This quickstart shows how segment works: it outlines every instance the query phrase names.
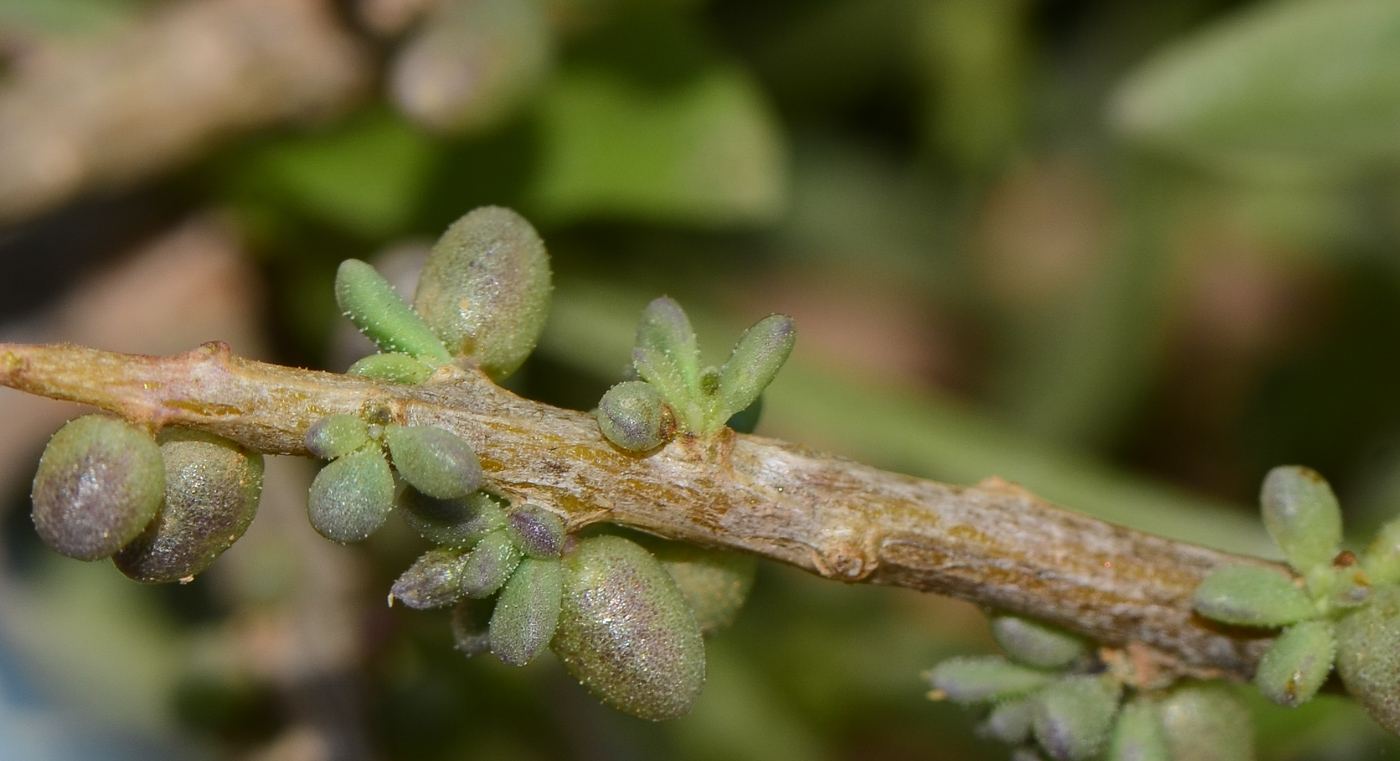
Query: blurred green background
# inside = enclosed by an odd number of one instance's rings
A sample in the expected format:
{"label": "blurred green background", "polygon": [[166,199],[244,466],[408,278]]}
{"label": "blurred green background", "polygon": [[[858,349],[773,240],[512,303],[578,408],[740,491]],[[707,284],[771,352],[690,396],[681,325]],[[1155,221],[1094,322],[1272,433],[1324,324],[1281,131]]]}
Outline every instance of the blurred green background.
{"label": "blurred green background", "polygon": [[[221,337],[242,351],[288,364],[343,370],[360,350],[336,312],[330,285],[339,260],[360,257],[409,279],[414,254],[466,210],[487,203],[516,207],[538,226],[553,254],[557,299],[542,346],[509,385],[530,398],[585,410],[624,373],[636,315],[654,295],[671,294],[691,312],[708,353],[726,349],[744,325],[775,310],[795,316],[800,338],[793,360],[769,391],[759,431],[905,473],[966,484],[998,474],[1065,506],[1134,527],[1238,552],[1268,553],[1253,505],[1259,480],[1275,464],[1306,463],[1333,481],[1356,539],[1400,508],[1400,2],[1386,0],[445,0],[332,3],[337,18],[372,50],[373,85],[353,106],[311,124],[234,130],[168,169],[88,193],[0,230],[0,340],[70,340],[175,351]],[[9,425],[0,592],[0,759],[213,758],[263,759],[998,759],[1008,750],[975,737],[971,712],[926,700],[919,673],[950,654],[991,651],[982,614],[970,605],[901,590],[849,587],[767,564],[738,625],[710,640],[708,689],[691,717],[652,726],[600,707],[548,657],[522,670],[452,652],[445,615],[383,607],[387,586],[423,547],[400,526],[349,550],[315,540],[298,515],[310,466],[292,460],[270,464],[268,503],[250,535],[207,574],[179,588],[142,588],[105,565],[62,560],[39,545],[28,519],[28,482],[44,439],[71,410],[30,405],[7,391],[0,404]],[[0,0],[0,77],[19,80],[33,51],[97,44],[171,10],[176,0]],[[1372,759],[1400,748],[1346,700],[1327,696],[1291,713],[1253,699],[1263,759]],[[399,8],[411,21],[375,36],[364,8]],[[212,324],[235,334],[193,334]]]}

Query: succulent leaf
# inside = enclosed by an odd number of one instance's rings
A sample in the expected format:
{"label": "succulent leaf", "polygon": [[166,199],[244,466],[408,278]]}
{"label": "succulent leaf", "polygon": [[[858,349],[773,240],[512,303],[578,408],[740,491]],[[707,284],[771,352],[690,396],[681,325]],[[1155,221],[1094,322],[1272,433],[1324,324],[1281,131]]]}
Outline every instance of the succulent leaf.
{"label": "succulent leaf", "polygon": [[785,315],[771,315],[751,326],[740,338],[728,360],[720,371],[719,382],[710,419],[712,426],[718,426],[756,402],[760,395],[774,379],[792,351],[796,336],[793,319]]}
{"label": "succulent leaf", "polygon": [[321,469],[313,481],[308,502],[308,516],[315,531],[333,541],[347,543],[360,541],[368,537],[383,524],[393,506],[394,494],[394,480],[388,464],[377,448],[356,451],[333,461]]}
{"label": "succulent leaf", "polygon": [[351,365],[347,370],[346,374],[379,379],[402,384],[418,384],[428,379],[434,371],[433,367],[418,360],[407,354],[392,352],[368,355],[362,358]]}
{"label": "succulent leaf", "polygon": [[1229,624],[1262,627],[1284,626],[1317,615],[1316,607],[1304,592],[1285,576],[1265,568],[1253,566],[1227,566],[1216,571],[1206,578],[1196,590],[1193,600],[1195,609],[1203,616]]}
{"label": "succulent leaf", "polygon": [[757,559],[750,556],[701,548],[687,543],[647,538],[643,543],[672,578],[686,600],[702,632],[707,634],[731,625],[747,598],[756,577]]}
{"label": "succulent leaf", "polygon": [[428,326],[397,292],[370,264],[354,259],[343,261],[336,275],[335,290],[337,302],[344,314],[371,340],[384,351],[403,353],[436,365],[446,364],[452,360],[443,344]]}
{"label": "succulent leaf", "polygon": [[502,661],[510,665],[523,666],[531,661],[548,646],[555,633],[560,615],[563,590],[563,570],[559,560],[525,557],[519,564],[499,596],[489,626],[491,651]]}
{"label": "succulent leaf", "polygon": [[49,441],[40,460],[32,487],[33,521],[39,536],[58,553],[82,560],[94,560],[110,556],[137,537],[158,513],[164,494],[165,474],[160,449],[152,436],[118,419],[103,415],[87,415],[67,422]]}
{"label": "succulent leaf", "polygon": [[1160,702],[1159,712],[1172,761],[1254,761],[1254,723],[1249,710],[1227,685],[1219,682],[1206,682],[1178,688]]}
{"label": "succulent leaf", "polygon": [[303,440],[309,452],[321,459],[332,460],[368,446],[372,443],[367,424],[361,419],[353,415],[339,414],[321,418],[308,426]]}
{"label": "succulent leaf", "polygon": [[1032,699],[1035,705],[1033,732],[1041,748],[1055,761],[1082,761],[1098,754],[1105,744],[1118,709],[1121,688],[1117,683],[1101,675],[1079,675],[1059,679],[1038,692]]}
{"label": "succulent leaf", "polygon": [[458,548],[471,547],[488,534],[506,527],[506,514],[494,497],[480,490],[459,499],[443,500],[427,496],[408,485],[400,494],[397,501],[403,521],[416,533],[437,545]]}
{"label": "succulent leaf", "polygon": [[642,547],[621,537],[604,535],[585,539],[564,557],[565,576],[563,604],[559,627],[551,646],[567,669],[603,702],[633,716],[656,721],[683,716],[693,705],[705,682],[704,643],[699,629],[679,589],[657,561]]}
{"label": "succulent leaf", "polygon": [[1373,585],[1400,583],[1400,519],[1395,519],[1383,525],[1362,557],[1363,565]]}
{"label": "succulent leaf", "polygon": [[931,686],[952,701],[960,703],[972,703],[992,701],[1022,696],[1044,687],[1055,679],[1055,674],[1013,663],[999,656],[963,656],[945,660],[933,669],[930,675]]}
{"label": "succulent leaf", "polygon": [[484,536],[466,556],[462,577],[462,589],[467,596],[473,598],[484,598],[493,594],[506,584],[522,559],[523,553],[505,530],[498,530]]}
{"label": "succulent leaf", "polygon": [[474,209],[452,224],[432,248],[417,287],[413,305],[454,355],[469,358],[488,375],[498,381],[514,372],[530,354],[544,329],[552,289],[548,255],[542,240],[528,221],[514,211],[503,207],[489,206]]}
{"label": "succulent leaf", "polygon": [[117,568],[129,578],[148,583],[162,583],[185,580],[202,571],[244,534],[257,512],[263,481],[264,467],[263,456],[215,434],[183,429],[168,429],[160,435],[160,449],[165,471],[165,496],[157,515],[140,535],[112,557]]}
{"label": "succulent leaf", "polygon": [[651,384],[674,411],[678,422],[687,432],[701,433],[705,424],[700,386],[700,360],[696,336],[687,316],[678,303],[664,296],[654,300],[644,309],[637,332],[633,363],[641,379]]}
{"label": "succulent leaf", "polygon": [[389,601],[400,600],[410,608],[421,609],[444,607],[457,601],[463,596],[462,581],[465,560],[460,552],[446,549],[435,549],[425,553],[392,584]]}
{"label": "succulent leaf", "polygon": [[1392,733],[1400,734],[1400,657],[1400,587],[1390,585],[1377,588],[1370,603],[1342,617],[1336,624],[1337,670],[1349,693],[1360,702],[1374,720]]}
{"label": "succulent leaf", "polygon": [[1030,736],[1034,712],[1034,704],[1032,700],[1024,698],[1001,701],[996,704],[986,719],[978,728],[978,733],[985,737],[1009,744],[1019,744],[1025,742]]}
{"label": "succulent leaf", "polygon": [[660,446],[666,442],[674,425],[671,410],[662,399],[661,395],[651,384],[641,381],[625,381],[610,388],[600,400],[596,415],[600,429],[605,438],[621,449],[631,452],[644,452]]}
{"label": "succulent leaf", "polygon": [[1049,669],[1064,668],[1088,652],[1087,644],[1081,638],[1057,628],[1028,619],[1015,616],[996,616],[991,619],[990,625],[993,638],[1013,659],[1031,666]]}
{"label": "succulent leaf", "polygon": [[1256,671],[1255,683],[1265,697],[1279,705],[1295,707],[1310,700],[1326,680],[1331,671],[1336,651],[1334,625],[1329,621],[1303,621],[1288,628],[1279,636],[1261,660]]}
{"label": "succulent leaf", "polygon": [[476,455],[467,442],[451,431],[433,426],[410,426],[390,425],[385,430],[384,437],[394,466],[405,481],[424,494],[439,499],[453,499],[463,497],[478,489],[482,481],[482,471]]}
{"label": "succulent leaf", "polygon": [[1173,761],[1167,741],[1157,705],[1147,700],[1137,700],[1123,706],[1114,725],[1105,757],[1106,761]]}
{"label": "succulent leaf", "polygon": [[508,529],[512,538],[525,554],[531,557],[545,559],[553,558],[557,559],[561,554],[566,536],[564,523],[556,514],[534,505],[524,504],[510,512],[507,519]]}
{"label": "succulent leaf", "polygon": [[1272,469],[1265,478],[1261,491],[1261,508],[1266,527],[1290,564],[1298,571],[1305,574],[1317,568],[1329,566],[1339,551],[1342,538],[1342,517],[1338,502],[1329,485],[1316,471],[1300,466],[1281,466]]}

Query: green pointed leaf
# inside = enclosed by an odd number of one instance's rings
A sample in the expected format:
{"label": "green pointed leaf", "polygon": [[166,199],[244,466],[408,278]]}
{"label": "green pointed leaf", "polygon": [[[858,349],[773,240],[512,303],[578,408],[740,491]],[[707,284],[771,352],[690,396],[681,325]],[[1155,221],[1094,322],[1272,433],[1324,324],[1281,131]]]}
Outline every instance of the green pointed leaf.
{"label": "green pointed leaf", "polygon": [[312,484],[308,501],[308,518],[316,531],[332,541],[347,543],[360,541],[368,537],[383,524],[393,506],[394,494],[394,481],[389,465],[377,447],[353,452],[333,461],[321,469]]}
{"label": "green pointed leaf", "polygon": [[1336,643],[1333,624],[1329,621],[1303,621],[1284,630],[1261,660],[1255,674],[1255,683],[1266,698],[1285,707],[1295,707],[1310,700],[1325,681],[1331,671],[1336,651]]}
{"label": "green pointed leaf", "polygon": [[1261,508],[1266,527],[1290,564],[1300,573],[1307,574],[1315,569],[1329,567],[1339,551],[1342,538],[1342,517],[1338,502],[1329,485],[1316,471],[1298,466],[1280,466],[1271,470],[1265,478],[1261,491]]}
{"label": "green pointed leaf", "polygon": [[721,426],[731,417],[752,405],[772,381],[792,351],[796,336],[792,319],[784,315],[772,315],[751,326],[741,337],[730,357],[721,370],[714,408],[710,418],[712,426]]}
{"label": "green pointed leaf", "polygon": [[404,353],[436,365],[449,363],[451,358],[443,344],[428,326],[397,292],[370,264],[349,258],[341,264],[336,277],[335,287],[336,301],[345,315],[362,332],[384,351]]}
{"label": "green pointed leaf", "polygon": [[652,385],[674,412],[678,422],[686,431],[699,433],[703,426],[703,399],[700,390],[700,359],[695,333],[683,309],[672,299],[663,296],[654,300],[644,309],[638,328],[633,358],[634,365],[641,379]]}
{"label": "green pointed leaf", "polygon": [[346,374],[380,379],[403,384],[417,384],[426,380],[433,374],[433,368],[407,354],[393,352],[370,355],[362,358],[351,365],[347,370]]}
{"label": "green pointed leaf", "polygon": [[1067,666],[1087,653],[1089,648],[1083,639],[1057,628],[1028,619],[1014,616],[998,616],[991,619],[990,627],[994,639],[1012,658],[1022,663],[1040,668],[1055,669]]}
{"label": "green pointed leaf", "polygon": [[1215,571],[1197,588],[1193,600],[1196,611],[1206,617],[1229,624],[1262,627],[1284,626],[1317,615],[1316,607],[1304,592],[1288,578],[1269,569],[1252,566],[1229,566]]}
{"label": "green pointed leaf", "polygon": [[1123,707],[1114,726],[1105,757],[1105,761],[1173,761],[1167,741],[1157,705],[1150,700],[1136,700]]}
{"label": "green pointed leaf", "polygon": [[1206,682],[1178,688],[1160,702],[1159,714],[1173,761],[1254,761],[1254,722],[1248,707],[1233,693],[1230,687],[1220,682]]}
{"label": "green pointed leaf", "polygon": [[563,590],[563,570],[559,560],[528,557],[522,560],[500,594],[490,621],[490,649],[502,662],[517,666],[525,666],[545,649],[554,636],[559,620]]}
{"label": "green pointed leaf", "polygon": [[1119,129],[1135,140],[1215,164],[1266,176],[1283,172],[1373,170],[1377,163],[1400,164],[1400,142],[1394,133],[1400,110],[1400,7],[1389,0],[1297,0],[1253,5],[1167,48],[1130,77],[1117,93],[1112,116]]}
{"label": "green pointed leaf", "polygon": [[1102,675],[1080,675],[1059,679],[1038,692],[1032,699],[1035,705],[1033,732],[1041,748],[1055,761],[1083,761],[1098,754],[1107,740],[1117,712],[1121,688],[1118,683]]}
{"label": "green pointed leaf", "polygon": [[473,598],[489,597],[505,585],[521,561],[524,555],[505,530],[497,530],[483,537],[466,556],[462,577],[462,589],[467,596]]}
{"label": "green pointed leaf", "polygon": [[991,701],[1022,696],[1039,689],[1052,682],[1056,676],[1052,673],[1016,664],[998,656],[965,656],[945,660],[933,669],[930,675],[930,682],[933,689],[942,693],[950,700],[960,703],[973,703]]}
{"label": "green pointed leaf", "polygon": [[136,538],[156,515],[163,501],[166,480],[162,456],[155,439],[149,434],[117,418],[93,414],[70,420],[51,437],[39,462],[32,489],[32,520],[41,538],[58,553],[85,561],[108,557]]}

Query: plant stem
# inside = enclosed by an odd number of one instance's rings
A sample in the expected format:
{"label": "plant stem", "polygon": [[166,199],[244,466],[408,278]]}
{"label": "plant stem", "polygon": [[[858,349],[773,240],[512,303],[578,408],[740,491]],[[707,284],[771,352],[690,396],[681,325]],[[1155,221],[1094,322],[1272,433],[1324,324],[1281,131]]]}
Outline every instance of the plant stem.
{"label": "plant stem", "polygon": [[999,478],[966,488],[895,474],[772,439],[728,433],[711,440],[683,438],[646,457],[627,454],[606,443],[591,416],[522,399],[498,387],[479,372],[447,366],[421,385],[399,385],[350,376],[283,367],[234,357],[223,343],[211,343],[185,354],[161,358],[119,354],[70,345],[0,345],[0,385],[96,406],[155,428],[174,425],[210,430],[265,453],[305,455],[303,431],[321,416],[347,412],[375,422],[442,426],[459,434],[476,449],[492,490],[560,512],[572,529],[606,520],[675,539],[757,555],[842,581],[897,585],[959,597],[988,607],[1038,618],[1115,647],[1130,647],[1146,682],[1172,675],[1249,677],[1269,640],[1208,624],[1192,614],[1191,596],[1202,578],[1225,564],[1273,564],[1157,537],[1060,509]]}

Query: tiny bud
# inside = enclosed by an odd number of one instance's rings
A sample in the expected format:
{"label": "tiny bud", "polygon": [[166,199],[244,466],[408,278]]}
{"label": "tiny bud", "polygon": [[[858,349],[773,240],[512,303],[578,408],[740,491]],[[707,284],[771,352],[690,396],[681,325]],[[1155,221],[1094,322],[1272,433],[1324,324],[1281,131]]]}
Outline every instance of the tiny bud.
{"label": "tiny bud", "polygon": [[1031,666],[1049,669],[1063,668],[1086,654],[1089,648],[1082,639],[1060,629],[1028,619],[1014,616],[995,616],[990,623],[993,638],[1013,659]]}
{"label": "tiny bud", "polygon": [[702,636],[680,590],[646,549],[621,537],[604,535],[583,540],[564,557],[565,574],[563,608],[552,648],[569,671],[604,703],[637,717],[657,721],[688,714],[705,682],[705,654]]}
{"label": "tiny bud", "polygon": [[352,364],[347,370],[346,374],[379,379],[402,384],[418,384],[428,379],[435,369],[407,354],[397,353],[380,353],[364,357]]}
{"label": "tiny bud", "polygon": [[752,326],[741,336],[730,357],[721,370],[712,419],[716,424],[721,424],[732,416],[753,404],[772,381],[792,351],[796,336],[793,320],[786,315],[771,315]]}
{"label": "tiny bud", "polygon": [[1019,744],[1025,741],[1030,735],[1034,709],[1034,703],[1028,699],[1015,699],[998,702],[986,719],[978,728],[978,735],[1009,744]]}
{"label": "tiny bud", "polygon": [[612,443],[623,450],[634,452],[644,452],[660,446],[666,442],[673,425],[671,411],[653,386],[643,381],[627,381],[615,385],[606,392],[600,401],[596,414],[601,433]]}
{"label": "tiny bud", "polygon": [[1176,689],[1160,702],[1159,713],[1172,761],[1252,761],[1254,757],[1254,723],[1249,710],[1234,694],[1229,687],[1219,682],[1196,684]]}
{"label": "tiny bud", "polygon": [[479,488],[482,480],[482,471],[475,453],[463,439],[451,431],[433,426],[408,426],[390,425],[385,430],[384,437],[394,466],[405,481],[426,495],[440,499],[451,499],[463,497]]}
{"label": "tiny bud", "polygon": [[948,699],[958,703],[975,703],[1018,697],[1044,687],[1054,679],[1054,674],[1013,663],[999,656],[965,656],[951,658],[938,664],[929,675],[932,688],[943,693]]}
{"label": "tiny bud", "polygon": [[184,429],[168,429],[161,434],[160,450],[165,468],[165,498],[155,518],[138,537],[113,556],[116,567],[126,576],[147,583],[165,583],[186,579],[203,571],[245,532],[257,512],[263,481],[264,464],[262,456],[214,434]]}
{"label": "tiny bud", "polygon": [[1101,675],[1079,675],[1059,679],[1038,692],[1032,699],[1035,704],[1033,731],[1038,743],[1048,756],[1057,761],[1082,761],[1098,754],[1107,739],[1117,712],[1121,687],[1117,683]]}
{"label": "tiny bud", "polygon": [[437,365],[449,363],[451,358],[440,340],[398,293],[370,264],[349,258],[341,264],[337,272],[335,284],[336,299],[343,313],[354,323],[356,327],[385,352],[400,352]]}
{"label": "tiny bud", "polygon": [[644,545],[652,553],[675,582],[686,600],[702,632],[707,633],[730,626],[749,595],[756,576],[757,560],[751,556],[705,549],[684,543],[649,539]]}
{"label": "tiny bud", "polygon": [[548,256],[543,242],[529,222],[511,209],[491,206],[477,208],[453,223],[433,247],[417,286],[414,306],[439,335],[452,355],[469,357],[493,379],[500,380],[514,372],[532,352],[545,324],[552,287]]}
{"label": "tiny bud", "polygon": [[1157,705],[1147,700],[1138,700],[1123,706],[1113,729],[1105,759],[1109,761],[1172,761]]}
{"label": "tiny bud", "polygon": [[1336,625],[1337,670],[1349,693],[1358,700],[1376,722],[1393,733],[1400,734],[1400,665],[1400,587],[1389,585],[1376,588],[1369,604],[1343,616]]}
{"label": "tiny bud", "polygon": [[1281,466],[1272,469],[1265,478],[1261,491],[1261,508],[1266,527],[1292,567],[1305,575],[1314,569],[1329,566],[1338,552],[1342,537],[1342,517],[1338,502],[1329,485],[1316,471],[1301,466]]}
{"label": "tiny bud", "polygon": [[490,639],[489,622],[493,614],[493,600],[482,600],[462,599],[454,608],[451,625],[455,649],[469,657],[490,651]]}
{"label": "tiny bud", "polygon": [[443,607],[459,600],[463,595],[461,585],[465,560],[461,554],[452,550],[436,549],[425,553],[395,581],[391,588],[390,598],[403,601],[409,608],[422,609]]}
{"label": "tiny bud", "polygon": [[633,363],[639,377],[653,386],[675,413],[678,423],[685,431],[700,433],[704,424],[700,382],[699,352],[695,333],[684,311],[674,300],[663,296],[654,300],[644,309],[637,332]]}
{"label": "tiny bud", "polygon": [[1217,570],[1204,580],[1196,590],[1193,600],[1196,611],[1206,617],[1229,624],[1260,627],[1274,627],[1287,625],[1316,615],[1317,611],[1311,600],[1290,579],[1269,569],[1252,566],[1228,566]]}
{"label": "tiny bud", "polygon": [[368,446],[372,443],[367,424],[355,415],[340,414],[321,418],[313,423],[307,428],[304,438],[305,445],[309,452],[320,459],[332,460]]}
{"label": "tiny bud", "polygon": [[93,414],[69,421],[50,439],[39,462],[32,489],[33,508],[32,517],[36,530],[47,544],[61,554],[85,561],[108,557],[136,538],[156,515],[163,498],[165,484],[164,465],[158,445],[150,435],[116,418]]}
{"label": "tiny bud", "polygon": [[1336,651],[1334,627],[1330,621],[1303,621],[1288,628],[1278,637],[1260,661],[1255,677],[1255,684],[1266,698],[1284,707],[1295,707],[1310,700],[1325,681],[1332,668]]}
{"label": "tiny bud", "polygon": [[528,556],[536,558],[558,558],[561,554],[566,536],[565,528],[561,519],[553,513],[534,505],[524,504],[509,513],[508,520],[509,533],[515,542]]}
{"label": "tiny bud", "polygon": [[394,495],[393,476],[381,452],[376,448],[356,451],[335,460],[321,469],[312,483],[308,503],[308,518],[316,531],[327,538],[342,544],[364,540],[383,524],[392,508]]}
{"label": "tiny bud", "polygon": [[442,500],[427,496],[410,486],[402,491],[398,498],[399,514],[410,528],[421,536],[439,546],[460,548],[474,546],[483,536],[506,527],[506,514],[495,498],[484,492],[478,491],[458,499]]}
{"label": "tiny bud", "polygon": [[563,571],[559,560],[528,557],[521,561],[499,596],[490,623],[490,649],[502,662],[517,666],[525,666],[545,649],[555,633],[561,610]]}
{"label": "tiny bud", "polygon": [[495,531],[483,537],[467,555],[462,576],[462,590],[470,598],[483,598],[492,595],[506,583],[521,561],[523,553],[505,531]]}

